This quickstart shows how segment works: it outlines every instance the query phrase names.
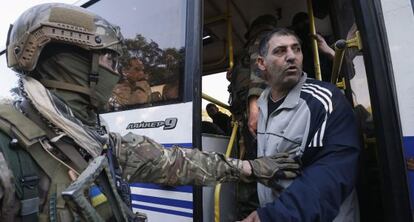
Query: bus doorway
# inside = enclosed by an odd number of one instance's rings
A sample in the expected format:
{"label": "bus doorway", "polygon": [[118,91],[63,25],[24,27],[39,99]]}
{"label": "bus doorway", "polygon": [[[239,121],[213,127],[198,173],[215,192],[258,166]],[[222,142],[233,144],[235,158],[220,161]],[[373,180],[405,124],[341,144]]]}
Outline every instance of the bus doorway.
{"label": "bus doorway", "polygon": [[[322,35],[332,48],[335,42],[341,39],[346,40],[346,49],[342,59],[334,58],[326,61],[319,53],[319,64],[322,70],[321,77],[315,75],[314,65],[303,69],[314,78],[320,78],[324,81],[332,82],[340,88],[353,106],[357,118],[361,145],[361,151],[359,177],[357,186],[361,221],[410,221],[412,206],[409,201],[410,197],[408,187],[406,166],[404,162],[401,127],[399,119],[393,75],[389,54],[390,48],[387,43],[380,0],[369,3],[363,1],[355,0],[325,1],[321,0],[307,1],[261,1],[257,2],[245,1],[229,1],[207,0],[204,3],[203,52],[203,75],[219,72],[227,72],[239,63],[245,62],[242,56],[249,44],[248,34],[250,26],[255,19],[263,15],[272,15],[277,21],[277,27],[295,28],[295,19],[301,18],[309,23],[309,19],[299,15],[309,15],[309,2],[312,2],[316,32]],[[314,63],[315,54],[311,49],[309,54],[304,57],[304,63]],[[303,44],[312,49],[311,43],[306,39]],[[338,75],[335,80],[331,80],[332,70]],[[309,34],[311,28],[307,27],[303,32]],[[250,77],[238,77],[237,79],[245,79]],[[384,91],[379,90],[379,86],[383,87]],[[412,16],[405,19],[412,20]],[[339,67],[338,60],[342,61]]]}

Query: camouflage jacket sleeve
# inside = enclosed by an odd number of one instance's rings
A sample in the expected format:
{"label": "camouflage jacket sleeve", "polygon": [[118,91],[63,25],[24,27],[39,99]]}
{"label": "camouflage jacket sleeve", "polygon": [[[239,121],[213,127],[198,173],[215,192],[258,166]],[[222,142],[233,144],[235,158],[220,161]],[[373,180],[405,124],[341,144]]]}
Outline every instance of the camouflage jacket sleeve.
{"label": "camouflage jacket sleeve", "polygon": [[161,145],[147,137],[129,133],[123,136],[116,150],[116,155],[123,170],[123,176],[130,182],[149,182],[170,185],[184,185],[188,184],[197,185],[214,185],[218,183],[235,181],[239,180],[242,166],[242,162],[236,159],[226,158],[223,154],[203,152],[197,149],[190,149],[175,147],[170,149],[166,149]]}
{"label": "camouflage jacket sleeve", "polygon": [[250,81],[248,97],[252,96],[256,96],[259,97],[260,95],[266,87],[266,83],[265,78],[263,74],[257,65],[257,61],[259,46],[261,36],[259,36],[247,47],[250,49],[248,49],[250,57]]}

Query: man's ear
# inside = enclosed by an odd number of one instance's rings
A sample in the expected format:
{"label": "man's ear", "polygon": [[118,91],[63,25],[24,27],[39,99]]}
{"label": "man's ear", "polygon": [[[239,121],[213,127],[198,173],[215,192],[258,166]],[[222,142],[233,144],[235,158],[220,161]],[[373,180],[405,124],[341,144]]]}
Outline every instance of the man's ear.
{"label": "man's ear", "polygon": [[264,58],[262,56],[258,56],[257,60],[256,61],[258,65],[258,67],[261,71],[265,71],[266,70]]}

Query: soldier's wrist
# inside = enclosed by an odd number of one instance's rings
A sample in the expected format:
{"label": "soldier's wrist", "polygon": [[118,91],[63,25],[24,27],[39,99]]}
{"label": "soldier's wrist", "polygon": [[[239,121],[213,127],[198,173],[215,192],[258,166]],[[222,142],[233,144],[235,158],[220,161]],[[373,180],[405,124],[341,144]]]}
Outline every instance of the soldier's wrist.
{"label": "soldier's wrist", "polygon": [[250,162],[246,160],[243,160],[242,163],[242,174],[245,176],[251,176],[252,174],[252,168]]}

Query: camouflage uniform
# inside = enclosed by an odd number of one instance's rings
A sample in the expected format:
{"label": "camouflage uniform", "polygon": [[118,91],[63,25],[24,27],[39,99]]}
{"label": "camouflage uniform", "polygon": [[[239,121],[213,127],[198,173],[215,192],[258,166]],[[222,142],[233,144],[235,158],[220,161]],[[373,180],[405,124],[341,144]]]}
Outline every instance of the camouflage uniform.
{"label": "camouflage uniform", "polygon": [[169,185],[183,185],[187,184],[204,185],[214,185],[218,183],[239,181],[240,177],[241,161],[230,158],[226,158],[223,154],[217,153],[210,153],[202,152],[197,149],[188,149],[176,147],[169,149],[165,149],[159,144],[147,137],[130,133],[121,138],[122,143],[119,149],[117,149],[116,155],[123,169],[123,176],[132,182],[151,182]]}
{"label": "camouflage uniform", "polygon": [[[242,122],[240,134],[241,138],[239,142],[241,158],[249,160],[257,158],[257,146],[256,139],[253,137],[248,129],[248,103],[250,97],[259,97],[263,90],[267,87],[266,78],[257,65],[257,60],[259,53],[259,45],[261,40],[266,34],[269,31],[276,27],[276,19],[270,15],[258,16],[252,23],[248,31],[245,36],[248,40],[245,48],[242,52],[237,60],[236,65],[232,71],[231,82],[229,89],[231,96],[231,110],[238,120]],[[259,207],[256,184],[239,182],[237,191],[238,215],[239,219],[243,219],[249,215],[254,210]]]}
{"label": "camouflage uniform", "polygon": [[251,41],[248,47],[248,51],[250,59],[250,81],[249,88],[248,97],[249,99],[252,95],[253,96],[259,97],[265,88],[267,87],[266,78],[259,68],[258,69],[257,60],[259,53],[259,44],[261,40],[266,34],[266,32],[263,33],[259,34],[256,38]]}
{"label": "camouflage uniform", "polygon": [[[219,182],[232,182],[240,179],[241,161],[227,158],[223,154],[202,152],[197,149],[185,149],[177,147],[170,149],[165,149],[159,144],[147,137],[130,133],[122,137],[118,134],[111,134],[111,138],[116,144],[115,155],[123,170],[122,177],[127,179],[129,183],[142,182],[151,182],[174,186],[186,184],[205,185],[213,185]],[[0,171],[0,196],[1,204],[0,221],[21,221],[22,204],[20,199],[22,194],[16,191],[14,181],[21,181],[24,176],[10,170],[9,165],[12,169],[15,164],[8,162],[11,155],[28,155],[26,149],[38,150],[37,156],[32,158],[35,163],[40,158],[50,156],[40,148],[38,143],[26,148],[20,147],[10,147],[12,138],[0,131]],[[51,157],[46,161],[47,165],[39,164],[38,178],[39,209],[36,213],[41,221],[48,221],[54,208],[57,221],[73,221],[74,216],[64,199],[55,193],[61,192],[73,181],[67,176],[68,169],[59,162],[55,161]],[[112,217],[112,212],[107,201],[94,206],[106,221]],[[66,148],[77,150],[79,148],[70,144],[65,144]],[[41,128],[46,132],[51,129]],[[75,163],[70,165],[77,169]],[[2,153],[6,153],[7,161]]]}

